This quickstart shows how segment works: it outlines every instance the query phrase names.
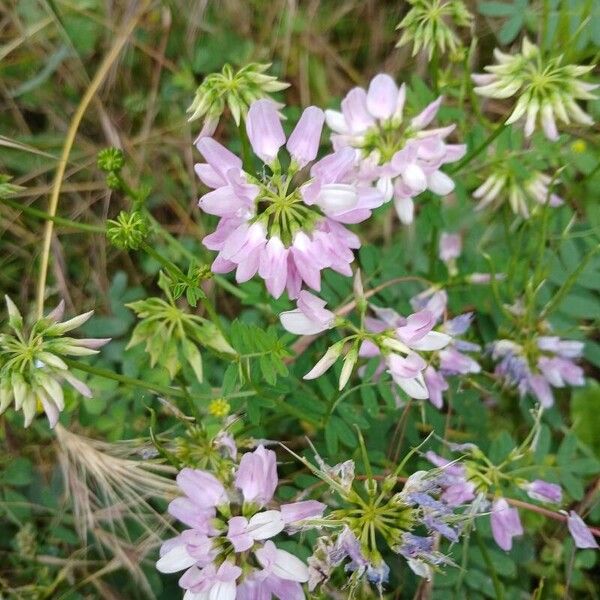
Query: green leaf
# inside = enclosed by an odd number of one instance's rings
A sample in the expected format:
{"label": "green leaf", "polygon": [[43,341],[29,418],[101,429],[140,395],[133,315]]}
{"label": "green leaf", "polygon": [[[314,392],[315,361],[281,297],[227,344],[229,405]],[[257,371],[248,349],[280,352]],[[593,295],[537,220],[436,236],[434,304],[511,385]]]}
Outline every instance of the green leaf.
{"label": "green leaf", "polygon": [[3,483],[7,485],[18,486],[25,486],[30,484],[33,478],[33,470],[32,463],[27,459],[23,457],[18,457],[11,460],[1,476]]}
{"label": "green leaf", "polygon": [[573,394],[571,404],[571,411],[572,429],[580,440],[594,449],[596,455],[600,458],[600,422],[600,385],[596,382],[592,381],[586,388],[576,390]]}

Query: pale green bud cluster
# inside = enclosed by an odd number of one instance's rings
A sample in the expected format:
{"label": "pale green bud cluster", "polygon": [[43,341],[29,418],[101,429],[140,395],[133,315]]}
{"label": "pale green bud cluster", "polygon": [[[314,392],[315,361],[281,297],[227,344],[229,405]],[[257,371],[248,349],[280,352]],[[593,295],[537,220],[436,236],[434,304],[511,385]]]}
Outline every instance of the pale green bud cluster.
{"label": "pale green bud cluster", "polygon": [[239,126],[242,117],[246,115],[249,107],[255,100],[267,97],[272,93],[280,91],[289,87],[288,83],[278,81],[276,77],[266,74],[271,64],[250,63],[236,72],[228,63],[224,66],[221,72],[209,74],[197,89],[195,99],[188,109],[190,121],[200,118],[205,120],[201,135],[212,135],[224,110],[228,108],[235,122]]}
{"label": "pale green bud cluster", "polygon": [[411,42],[413,46],[412,55],[415,56],[422,49],[426,51],[430,60],[435,53],[444,54],[448,51],[454,55],[461,49],[462,43],[454,28],[471,28],[473,23],[473,16],[467,9],[462,0],[409,0],[411,8],[402,21],[398,24],[397,29],[402,30],[402,35],[396,46],[399,47]]}
{"label": "pale green bud cluster", "polygon": [[167,278],[161,273],[159,284],[168,297],[168,301],[155,297],[134,302],[126,305],[134,311],[140,320],[133,332],[128,347],[144,342],[146,351],[149,355],[152,368],[158,363],[167,369],[171,377],[175,377],[184,362],[189,364],[198,380],[203,381],[203,373],[202,358],[197,344],[209,347],[220,353],[227,354],[235,353],[218,329],[212,322],[196,315],[188,314],[177,306],[170,290]]}
{"label": "pale green bud cluster", "polygon": [[517,96],[518,100],[506,122],[510,124],[525,116],[525,134],[529,137],[533,132],[539,119],[547,137],[553,140],[558,138],[556,120],[566,124],[574,123],[590,127],[593,123],[592,118],[577,104],[576,100],[592,100],[597,97],[591,92],[599,86],[582,81],[581,77],[593,70],[594,65],[562,65],[563,55],[548,58],[544,57],[538,46],[524,38],[521,52],[513,55],[504,53],[497,49],[493,52],[498,64],[485,67],[486,74],[472,75],[476,85],[475,92],[482,96],[499,99],[503,99]]}
{"label": "pale green bud cluster", "polygon": [[126,212],[128,211],[121,211],[115,220],[108,220],[106,234],[109,241],[116,247],[122,249],[131,249],[135,250],[139,248],[145,240],[149,232],[149,224],[147,219],[144,214],[138,211]]}
{"label": "pale green bud cluster", "polygon": [[6,295],[6,302],[8,314],[8,325],[12,333],[0,333],[0,415],[13,403],[16,410],[22,410],[25,418],[25,427],[29,426],[39,407],[45,411],[52,427],[56,424],[59,414],[64,408],[63,380],[85,396],[91,396],[91,392],[87,386],[72,375],[65,359],[72,356],[89,356],[97,353],[99,348],[107,343],[110,339],[78,339],[65,336],[66,333],[84,324],[92,315],[93,310],[65,321],[61,321],[64,310],[63,301],[48,316],[37,319],[30,328],[26,328],[21,314],[15,304]]}

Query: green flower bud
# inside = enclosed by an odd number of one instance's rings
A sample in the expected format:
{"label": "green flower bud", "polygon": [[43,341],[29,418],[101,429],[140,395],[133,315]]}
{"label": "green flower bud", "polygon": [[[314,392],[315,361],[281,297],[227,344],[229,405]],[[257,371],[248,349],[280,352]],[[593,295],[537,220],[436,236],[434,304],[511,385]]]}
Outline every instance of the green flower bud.
{"label": "green flower bud", "polygon": [[111,171],[107,173],[106,179],[106,183],[109,188],[113,190],[120,190],[122,187],[122,182],[120,177],[115,171]]}
{"label": "green flower bud", "polygon": [[110,148],[106,148],[100,151],[97,156],[97,164],[100,169],[107,173],[113,172],[118,173],[123,168],[125,160],[123,152],[117,148],[112,147]]}
{"label": "green flower bud", "polygon": [[147,219],[142,213],[135,211],[130,213],[123,211],[118,214],[117,220],[109,220],[107,223],[107,237],[111,243],[118,248],[123,249],[131,249],[135,250],[140,247],[148,235],[149,231],[149,224]]}
{"label": "green flower bud", "polygon": [[435,52],[443,55],[448,51],[454,55],[463,45],[454,28],[471,28],[473,23],[473,16],[467,9],[462,0],[408,0],[412,7],[396,28],[402,31],[402,36],[397,44],[397,48],[412,41],[413,47],[412,55],[415,56],[422,49],[426,51],[430,60]]}
{"label": "green flower bud", "polygon": [[237,72],[228,64],[224,65],[221,72],[209,74],[198,88],[194,100],[188,109],[190,121],[200,118],[204,118],[204,125],[200,135],[211,136],[214,132],[225,107],[228,108],[237,126],[246,114],[251,103],[258,99],[268,97],[270,93],[276,92],[287,88],[289,84],[278,81],[276,77],[264,74],[271,64],[250,63]]}

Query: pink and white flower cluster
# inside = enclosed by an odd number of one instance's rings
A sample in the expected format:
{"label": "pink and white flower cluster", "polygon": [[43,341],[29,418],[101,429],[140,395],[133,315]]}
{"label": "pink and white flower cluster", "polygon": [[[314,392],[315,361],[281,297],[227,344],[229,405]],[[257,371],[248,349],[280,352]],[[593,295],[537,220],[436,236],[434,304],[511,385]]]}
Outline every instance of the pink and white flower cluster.
{"label": "pink and white flower cluster", "polygon": [[447,376],[456,375],[466,375],[478,373],[482,370],[478,362],[466,353],[480,352],[481,346],[460,338],[469,328],[473,319],[473,313],[465,313],[452,319],[444,320],[447,310],[448,296],[444,290],[435,291],[427,290],[411,299],[411,304],[414,310],[429,310],[435,317],[437,321],[442,321],[438,328],[439,331],[448,335],[450,339],[447,345],[437,352],[433,352],[423,375],[429,396],[429,401],[437,408],[443,408],[443,394],[448,388]]}
{"label": "pink and white flower cluster", "polygon": [[[453,375],[465,375],[481,371],[480,364],[465,353],[480,351],[478,345],[459,339],[469,328],[473,314],[467,313],[437,325],[446,314],[447,294],[442,290],[434,291],[428,290],[410,300],[411,305],[416,312],[405,318],[391,309],[383,309],[370,305],[377,317],[366,319],[367,328],[372,331],[387,331],[392,339],[383,340],[383,350],[384,362],[394,380],[410,397],[418,399],[428,399],[437,409],[443,406],[443,392],[448,389],[447,377]],[[371,342],[365,342],[361,348],[361,356],[378,356],[381,349]],[[430,352],[426,360],[419,352]]]}
{"label": "pink and white flower cluster", "polygon": [[305,598],[301,583],[308,581],[308,568],[300,559],[276,546],[271,538],[306,519],[321,516],[326,505],[310,500],[281,505],[271,508],[278,481],[275,452],[260,446],[253,452],[244,454],[237,467],[232,486],[227,486],[208,471],[185,468],[177,475],[177,483],[185,495],[172,501],[169,506],[169,513],[190,528],[162,544],[157,568],[160,572],[171,573],[186,570],[178,582],[185,591],[184,600],[268,600],[273,597],[283,600],[301,600]]}
{"label": "pink and white flower cluster", "polygon": [[464,144],[450,144],[445,141],[454,129],[454,125],[433,129],[426,129],[435,118],[443,98],[438,98],[412,119],[408,120],[403,115],[406,98],[406,87],[403,83],[399,88],[389,75],[379,73],[371,81],[367,90],[359,87],[353,88],[341,102],[341,111],[327,110],[325,114],[327,123],[334,133],[331,138],[333,146],[336,150],[349,147],[355,150],[362,179],[376,182],[386,201],[393,199],[400,220],[407,225],[414,219],[414,197],[427,190],[439,195],[444,196],[452,192],[455,186],[451,178],[440,169],[443,165],[461,160],[467,150]]}
{"label": "pink and white flower cluster", "polygon": [[494,372],[510,385],[516,387],[522,395],[529,393],[536,397],[542,407],[551,407],[554,403],[554,396],[551,387],[560,388],[568,386],[581,386],[585,384],[583,369],[573,361],[582,355],[584,345],[581,341],[563,340],[557,336],[540,336],[533,339],[529,346],[534,350],[528,352],[526,347],[514,341],[506,339],[499,340],[491,344],[492,358],[499,361]]}
{"label": "pink and white flower cluster", "polygon": [[[287,141],[276,106],[271,100],[263,99],[253,103],[249,109],[246,124],[249,141],[256,155],[263,163],[255,174],[252,168],[212,138],[200,138],[196,144],[206,162],[195,165],[196,172],[202,182],[214,190],[200,197],[199,205],[205,212],[220,217],[216,230],[204,238],[203,243],[209,249],[219,251],[211,269],[218,274],[235,270],[237,283],[245,282],[257,274],[265,281],[268,290],[276,298],[286,289],[290,298],[297,298],[303,285],[319,291],[321,271],[328,267],[350,277],[354,250],[360,247],[360,239],[345,226],[369,218],[371,210],[383,204],[383,195],[368,182],[358,180],[354,166],[355,156],[351,149],[342,149],[313,163],[317,155],[324,121],[323,110],[313,106],[306,108]],[[279,159],[284,145],[291,161],[285,169]]]}

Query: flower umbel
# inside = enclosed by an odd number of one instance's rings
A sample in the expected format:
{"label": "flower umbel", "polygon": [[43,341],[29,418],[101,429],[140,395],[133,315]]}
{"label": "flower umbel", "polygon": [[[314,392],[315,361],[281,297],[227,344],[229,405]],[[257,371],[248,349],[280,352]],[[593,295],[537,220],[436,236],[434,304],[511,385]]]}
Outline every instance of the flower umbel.
{"label": "flower umbel", "polygon": [[150,357],[150,363],[153,367],[159,360],[173,378],[176,375],[185,361],[189,364],[198,380],[202,382],[203,376],[202,357],[197,344],[208,346],[219,352],[231,355],[235,352],[229,345],[214,323],[196,315],[190,314],[178,307],[169,288],[167,280],[161,272],[158,283],[167,296],[168,301],[156,297],[130,303],[126,305],[133,310],[140,319],[132,334],[128,348],[143,342]]}
{"label": "flower umbel", "polygon": [[305,520],[322,516],[324,505],[315,501],[308,501],[273,506],[273,496],[278,482],[275,452],[260,446],[253,452],[244,454],[237,466],[233,480],[225,476],[222,481],[207,471],[185,468],[177,475],[177,484],[185,495],[172,501],[169,506],[170,514],[189,527],[178,536],[165,542],[161,548],[157,569],[164,573],[172,573],[186,569],[178,584],[186,591],[185,598],[207,597],[218,599],[251,598],[304,598],[301,583],[308,581],[308,569],[300,559],[276,546],[271,539],[287,528],[297,526]]}
{"label": "flower umbel", "polygon": [[367,91],[358,87],[352,89],[341,102],[341,111],[326,110],[327,125],[333,130],[332,141],[335,149],[354,148],[358,161],[359,176],[363,181],[376,182],[386,202],[393,198],[400,219],[404,224],[412,223],[414,211],[414,197],[428,189],[439,195],[448,195],[454,188],[454,183],[450,177],[441,171],[442,165],[460,160],[465,152],[465,145],[447,144],[444,139],[455,129],[453,125],[437,129],[426,129],[436,116],[442,101],[441,97],[430,104],[420,113],[410,120],[403,115],[407,89],[404,84],[399,88],[389,75],[379,74],[371,80]]}
{"label": "flower umbel", "polygon": [[522,43],[521,53],[510,55],[495,49],[494,54],[498,64],[485,67],[486,74],[477,74],[472,76],[476,85],[475,92],[481,96],[502,99],[518,96],[518,100],[506,122],[510,125],[525,116],[524,132],[527,137],[531,136],[539,120],[547,138],[553,140],[558,139],[557,119],[567,125],[573,121],[577,124],[590,127],[593,123],[592,118],[580,108],[576,100],[593,100],[597,97],[591,92],[599,86],[582,81],[582,76],[593,70],[594,66],[572,65],[563,65],[563,55],[549,58],[544,57],[539,47],[532,43],[525,37]]}
{"label": "flower umbel", "polygon": [[409,0],[411,7],[409,11],[398,25],[397,29],[402,30],[402,35],[396,46],[401,47],[410,41],[413,45],[412,54],[414,56],[422,49],[426,51],[430,61],[435,51],[443,55],[447,51],[454,53],[462,46],[462,42],[455,32],[455,28],[471,28],[473,23],[473,16],[468,10],[462,0]]}
{"label": "flower umbel", "polygon": [[289,87],[288,83],[278,81],[276,77],[266,74],[271,64],[250,63],[236,72],[229,64],[225,65],[220,73],[213,73],[208,75],[197,89],[195,99],[188,109],[190,121],[200,118],[204,118],[204,125],[199,137],[211,136],[215,131],[223,111],[228,108],[235,122],[239,126],[242,118],[246,116],[249,106],[257,99],[268,97],[270,93],[278,92]]}
{"label": "flower umbel", "polygon": [[26,328],[20,312],[7,295],[8,325],[12,332],[0,334],[0,415],[14,401],[15,409],[23,411],[26,428],[30,425],[39,403],[45,412],[51,427],[55,426],[58,421],[60,411],[64,410],[63,380],[68,383],[81,394],[91,398],[91,390],[81,381],[73,376],[63,358],[73,356],[89,356],[97,353],[111,339],[78,339],[65,336],[66,333],[84,324],[92,315],[93,310],[63,322],[64,306],[63,301],[46,316],[36,320],[30,328]]}
{"label": "flower umbel", "polygon": [[[297,298],[303,283],[316,290],[320,289],[322,268],[331,268],[347,276],[351,275],[350,263],[354,260],[353,249],[360,247],[360,239],[343,225],[363,221],[383,202],[381,195],[367,183],[356,182],[354,172],[354,153],[347,148],[327,156],[308,167],[317,155],[324,118],[322,111],[314,106],[306,108],[287,142],[275,104],[265,99],[252,103],[246,123],[249,140],[255,153],[264,164],[256,174],[242,170],[242,160],[211,138],[201,138],[196,145],[207,162],[195,166],[200,180],[213,190],[200,198],[199,205],[205,212],[222,217],[215,232],[204,238],[203,242],[206,247],[220,252],[211,266],[214,272],[221,273],[236,270],[236,280],[241,284],[257,274],[265,280],[267,288],[274,297],[279,297],[286,288],[290,298]],[[286,169],[278,158],[284,143],[289,155],[289,165]]]}
{"label": "flower umbel", "polygon": [[544,408],[554,405],[552,387],[561,388],[568,386],[581,386],[585,383],[583,369],[573,361],[582,355],[584,343],[573,340],[564,340],[554,335],[542,335],[525,339],[520,343],[507,339],[498,340],[490,345],[492,358],[498,361],[495,372],[509,386],[516,387],[521,395],[528,393],[534,396]]}
{"label": "flower umbel", "polygon": [[[380,482],[367,475],[364,485],[355,479],[353,460],[329,468],[317,454],[318,467],[297,456],[318,477],[324,481],[339,498],[335,508],[322,517],[310,519],[304,523],[304,528],[318,528],[332,531],[319,538],[313,554],[309,559],[309,590],[324,586],[335,569],[345,562],[345,571],[352,573],[345,587],[352,594],[364,576],[381,591],[388,578],[389,569],[383,559],[383,553],[390,551],[405,558],[411,569],[419,576],[430,578],[433,566],[452,563],[442,553],[434,549],[433,534],[438,533],[452,542],[458,542],[461,516],[454,513],[453,509],[436,499],[442,490],[439,480],[441,470],[419,471],[411,475],[399,491],[397,473],[391,473]],[[416,535],[419,530],[427,532],[427,536]]]}

